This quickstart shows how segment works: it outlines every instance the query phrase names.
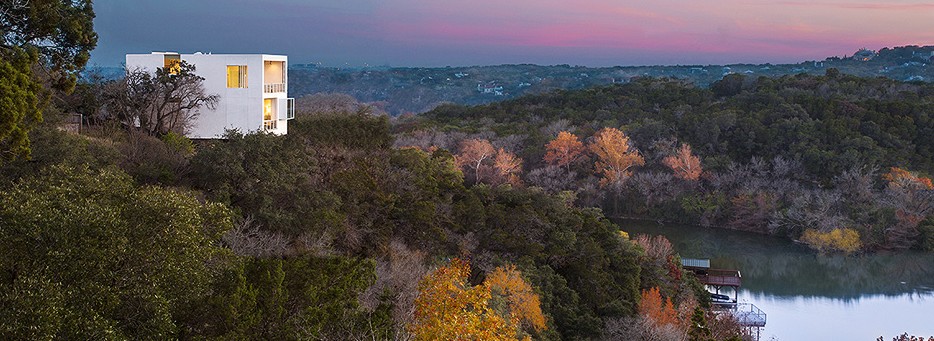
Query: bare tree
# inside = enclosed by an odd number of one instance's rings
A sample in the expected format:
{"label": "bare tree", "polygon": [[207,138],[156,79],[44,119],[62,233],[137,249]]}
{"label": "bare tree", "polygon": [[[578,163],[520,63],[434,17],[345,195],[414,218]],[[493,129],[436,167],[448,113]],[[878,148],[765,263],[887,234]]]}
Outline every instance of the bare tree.
{"label": "bare tree", "polygon": [[288,238],[278,233],[267,232],[260,229],[254,225],[254,221],[252,217],[247,217],[241,221],[223,235],[222,240],[235,254],[244,256],[257,257],[280,257],[291,253],[291,249]]}
{"label": "bare tree", "polygon": [[129,129],[137,128],[151,135],[162,135],[172,132],[184,134],[197,116],[200,108],[214,109],[219,99],[219,95],[207,94],[203,84],[203,78],[195,74],[195,66],[183,61],[173,67],[157,68],[154,75],[140,69],[127,69],[125,78],[109,86],[105,94],[106,105],[112,119],[118,119]]}
{"label": "bare tree", "polygon": [[577,173],[573,171],[568,172],[563,168],[558,166],[550,165],[543,168],[534,169],[527,174],[526,179],[531,185],[540,187],[551,193],[556,193],[565,190],[570,190],[574,188],[573,184],[575,181]]}

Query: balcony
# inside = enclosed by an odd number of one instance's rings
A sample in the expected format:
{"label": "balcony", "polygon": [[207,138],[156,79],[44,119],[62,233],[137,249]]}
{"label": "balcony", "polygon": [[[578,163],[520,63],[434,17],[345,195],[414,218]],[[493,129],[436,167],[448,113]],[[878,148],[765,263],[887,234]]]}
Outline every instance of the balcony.
{"label": "balcony", "polygon": [[276,130],[277,128],[277,121],[275,120],[264,120],[263,122],[263,126],[264,130]]}
{"label": "balcony", "polygon": [[284,83],[266,83],[268,84],[264,84],[264,93],[285,93],[286,91],[286,84]]}

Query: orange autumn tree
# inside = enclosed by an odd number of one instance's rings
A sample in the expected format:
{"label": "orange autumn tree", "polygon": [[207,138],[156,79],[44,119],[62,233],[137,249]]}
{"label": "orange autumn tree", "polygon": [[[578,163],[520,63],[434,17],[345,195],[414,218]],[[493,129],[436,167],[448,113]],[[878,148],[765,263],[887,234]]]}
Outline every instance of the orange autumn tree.
{"label": "orange autumn tree", "polygon": [[896,167],[891,167],[889,172],[881,176],[884,180],[888,181],[890,185],[910,189],[928,189],[926,190],[934,189],[931,178],[922,177],[912,172]]}
{"label": "orange autumn tree", "polygon": [[589,150],[598,157],[595,163],[596,172],[604,176],[600,182],[601,186],[611,186],[618,190],[622,188],[623,183],[632,175],[631,168],[635,166],[639,166],[644,165],[644,159],[635,149],[630,147],[629,138],[620,130],[613,128],[603,128],[594,135],[594,139],[589,146]]}
{"label": "orange autumn tree", "polygon": [[642,316],[651,320],[656,326],[671,325],[677,327],[681,326],[677,311],[674,307],[670,297],[663,300],[658,287],[654,287],[648,290],[643,290],[639,304],[639,312]]}
{"label": "orange autumn tree", "polygon": [[544,159],[546,163],[557,166],[564,167],[569,171],[570,164],[577,160],[585,150],[584,144],[579,140],[577,136],[566,131],[561,131],[555,139],[546,144],[546,152]]}
{"label": "orange autumn tree", "polygon": [[521,182],[518,175],[521,171],[522,165],[522,159],[510,152],[502,148],[500,148],[497,152],[495,157],[493,166],[499,178],[498,182],[507,183],[514,185],[519,185]]}
{"label": "orange autumn tree", "polygon": [[[468,262],[458,259],[452,259],[448,265],[441,267],[424,278],[419,285],[419,294],[415,301],[415,320],[409,327],[410,332],[419,340],[506,340],[531,339],[520,327],[523,323],[538,331],[546,328],[538,297],[521,277],[514,267],[500,267],[493,271],[483,285],[472,286],[467,282],[471,270]],[[497,299],[507,302],[505,309],[495,310],[492,305]]]}
{"label": "orange autumn tree", "polygon": [[691,149],[690,145],[682,144],[678,152],[665,158],[662,162],[674,172],[676,177],[684,180],[695,181],[699,179],[702,172],[700,160],[697,156],[693,155]]}

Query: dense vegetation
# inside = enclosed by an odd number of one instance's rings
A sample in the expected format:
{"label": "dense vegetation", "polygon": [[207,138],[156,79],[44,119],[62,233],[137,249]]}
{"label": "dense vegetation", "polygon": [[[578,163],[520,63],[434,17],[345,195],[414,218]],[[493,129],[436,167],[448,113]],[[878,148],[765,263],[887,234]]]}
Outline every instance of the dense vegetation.
{"label": "dense vegetation", "polygon": [[[3,181],[0,187],[0,244],[6,251],[0,260],[0,301],[7,308],[0,317],[0,334],[16,338],[249,338],[253,339],[348,338],[406,339],[419,333],[415,319],[416,300],[426,289],[417,285],[436,268],[456,256],[469,258],[471,272],[466,285],[489,283],[491,311],[513,319],[492,302],[508,302],[525,280],[540,303],[540,315],[519,320],[517,334],[540,339],[599,339],[610,321],[632,321],[639,311],[640,291],[654,288],[687,310],[706,299],[688,278],[672,275],[673,253],[669,246],[652,255],[653,243],[636,244],[596,210],[576,207],[570,198],[532,187],[466,185],[452,155],[442,149],[431,153],[411,148],[394,149],[387,118],[359,114],[304,115],[292,123],[288,136],[231,133],[226,140],[194,144],[171,133],[158,138],[139,132],[95,130],[94,137],[65,133],[45,124],[32,132],[33,160],[15,160],[2,166]],[[651,324],[628,323],[642,333],[654,330]],[[688,324],[663,330],[687,333]],[[489,276],[501,273],[502,280],[490,282]]]}
{"label": "dense vegetation", "polygon": [[[934,171],[934,85],[847,76],[830,69],[825,76],[798,75],[779,78],[729,76],[705,89],[675,80],[640,79],[627,84],[573,91],[561,91],[476,107],[445,105],[423,115],[396,120],[397,145],[447,149],[464,155],[464,141],[483,140],[524,160],[525,182],[555,192],[566,190],[575,192],[581,205],[600,205],[616,215],[631,215],[784,235],[824,249],[929,248],[934,237],[934,200],[928,175]],[[623,185],[607,187],[594,164],[604,158],[592,152],[593,135],[605,127],[621,129],[642,160],[634,164]],[[589,147],[567,161],[549,154],[558,149],[568,152],[577,140],[584,141]],[[677,169],[698,156],[697,169]]]}

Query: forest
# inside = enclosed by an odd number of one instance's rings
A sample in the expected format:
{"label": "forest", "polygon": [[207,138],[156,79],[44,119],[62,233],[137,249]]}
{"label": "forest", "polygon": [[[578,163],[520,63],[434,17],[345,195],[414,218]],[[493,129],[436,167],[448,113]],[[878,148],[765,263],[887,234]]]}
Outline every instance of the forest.
{"label": "forest", "polygon": [[[677,80],[645,78],[626,84],[550,93],[480,106],[445,105],[421,115],[399,117],[394,123],[395,146],[450,150],[463,160],[474,160],[473,167],[464,168],[468,182],[496,184],[499,154],[511,154],[522,166],[508,172],[522,183],[554,193],[573,194],[578,205],[601,207],[612,216],[652,219],[773,234],[798,240],[824,252],[850,252],[914,248],[930,250],[934,247],[934,195],[930,178],[934,165],[934,85],[844,75],[832,69],[822,76],[799,75],[774,78],[731,75],[705,89]],[[482,161],[475,156],[478,144],[496,152]],[[607,131],[615,134],[611,143],[607,143]],[[607,144],[621,147],[606,153]]]}

